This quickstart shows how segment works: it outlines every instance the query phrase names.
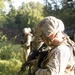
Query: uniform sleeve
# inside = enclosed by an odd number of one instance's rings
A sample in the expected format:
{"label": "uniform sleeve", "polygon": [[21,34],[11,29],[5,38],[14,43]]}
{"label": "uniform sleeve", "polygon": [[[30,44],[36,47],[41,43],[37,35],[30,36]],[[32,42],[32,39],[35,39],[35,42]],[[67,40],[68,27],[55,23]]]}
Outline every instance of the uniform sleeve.
{"label": "uniform sleeve", "polygon": [[65,47],[60,46],[62,47],[57,48],[50,53],[48,55],[49,60],[47,64],[46,63],[46,68],[44,69],[38,69],[35,73],[35,75],[63,75],[68,62],[70,58],[70,51],[69,47],[65,46]]}
{"label": "uniform sleeve", "polygon": [[28,35],[26,45],[29,46],[32,40],[32,36]]}

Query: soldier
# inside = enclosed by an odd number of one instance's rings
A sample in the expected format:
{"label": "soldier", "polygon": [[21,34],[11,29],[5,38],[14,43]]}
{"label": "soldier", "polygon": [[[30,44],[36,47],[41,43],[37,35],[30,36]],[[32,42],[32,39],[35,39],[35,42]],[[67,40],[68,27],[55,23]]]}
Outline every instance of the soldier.
{"label": "soldier", "polygon": [[23,30],[24,36],[23,40],[24,44],[22,44],[22,46],[24,49],[24,60],[27,60],[29,54],[31,50],[31,43],[33,35],[29,32],[31,32],[31,28],[27,27],[29,28],[24,28]]}
{"label": "soldier", "polygon": [[74,62],[73,53],[73,49],[71,45],[69,44],[65,38],[66,36],[64,34],[65,26],[64,28],[64,23],[59,19],[55,17],[51,16],[47,17],[46,17],[38,23],[35,29],[35,32],[36,36],[37,36],[42,39],[42,40],[46,45],[51,47],[52,48],[48,49],[48,53],[46,58],[42,61],[41,66],[42,67],[36,67],[34,73],[34,75],[74,75]]}

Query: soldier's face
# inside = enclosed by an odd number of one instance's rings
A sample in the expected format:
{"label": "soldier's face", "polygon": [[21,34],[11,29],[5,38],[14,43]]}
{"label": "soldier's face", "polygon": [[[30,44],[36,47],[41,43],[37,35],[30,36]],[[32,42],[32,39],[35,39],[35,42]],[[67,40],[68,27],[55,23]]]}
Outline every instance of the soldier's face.
{"label": "soldier's face", "polygon": [[61,36],[60,38],[57,36],[56,36],[53,38],[48,37],[44,36],[41,37],[41,38],[44,43],[49,46],[56,45],[58,45],[60,42],[60,40]]}
{"label": "soldier's face", "polygon": [[50,39],[52,44],[54,45],[58,45],[63,41],[63,37],[62,33],[58,33],[52,38],[49,37],[49,39]]}
{"label": "soldier's face", "polygon": [[51,40],[47,37],[45,36],[41,36],[42,41],[47,45],[49,45],[47,46],[51,45]]}

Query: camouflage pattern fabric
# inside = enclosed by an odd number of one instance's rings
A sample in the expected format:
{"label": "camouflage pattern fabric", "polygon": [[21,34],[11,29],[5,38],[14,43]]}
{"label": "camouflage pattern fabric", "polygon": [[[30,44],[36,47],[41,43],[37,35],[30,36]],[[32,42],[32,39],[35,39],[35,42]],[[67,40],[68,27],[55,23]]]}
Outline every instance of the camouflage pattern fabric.
{"label": "camouflage pattern fabric", "polygon": [[49,53],[47,57],[42,63],[41,69],[40,67],[35,73],[35,75],[74,75],[74,63],[73,54],[72,50],[69,49],[73,48],[68,44],[66,45],[62,44],[60,45],[51,51]]}
{"label": "camouflage pattern fabric", "polygon": [[24,38],[24,44],[22,46],[24,49],[24,60],[27,60],[28,56],[31,51],[31,47],[32,35],[30,32],[29,34],[25,35]]}
{"label": "camouflage pattern fabric", "polygon": [[60,31],[63,32],[65,28],[64,27],[64,23],[60,20],[52,16],[48,16],[50,17],[46,17],[38,23],[35,29],[35,34],[40,37],[41,34],[42,36],[42,33],[46,35],[47,37],[51,35],[51,34],[55,34]]}

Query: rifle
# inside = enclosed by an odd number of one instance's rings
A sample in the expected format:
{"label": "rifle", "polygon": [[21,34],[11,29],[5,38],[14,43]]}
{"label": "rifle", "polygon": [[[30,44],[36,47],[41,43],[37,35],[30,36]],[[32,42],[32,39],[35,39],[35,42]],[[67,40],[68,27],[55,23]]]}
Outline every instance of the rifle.
{"label": "rifle", "polygon": [[[28,57],[28,60],[23,63],[19,72],[18,71],[18,75],[22,75],[22,73],[27,69],[25,68],[31,64],[31,61],[35,60],[37,56],[41,53],[42,53],[42,48],[47,46],[44,44],[37,50],[33,50]],[[43,58],[43,57],[42,56],[42,58]],[[40,65],[40,64],[39,63],[39,65]]]}

